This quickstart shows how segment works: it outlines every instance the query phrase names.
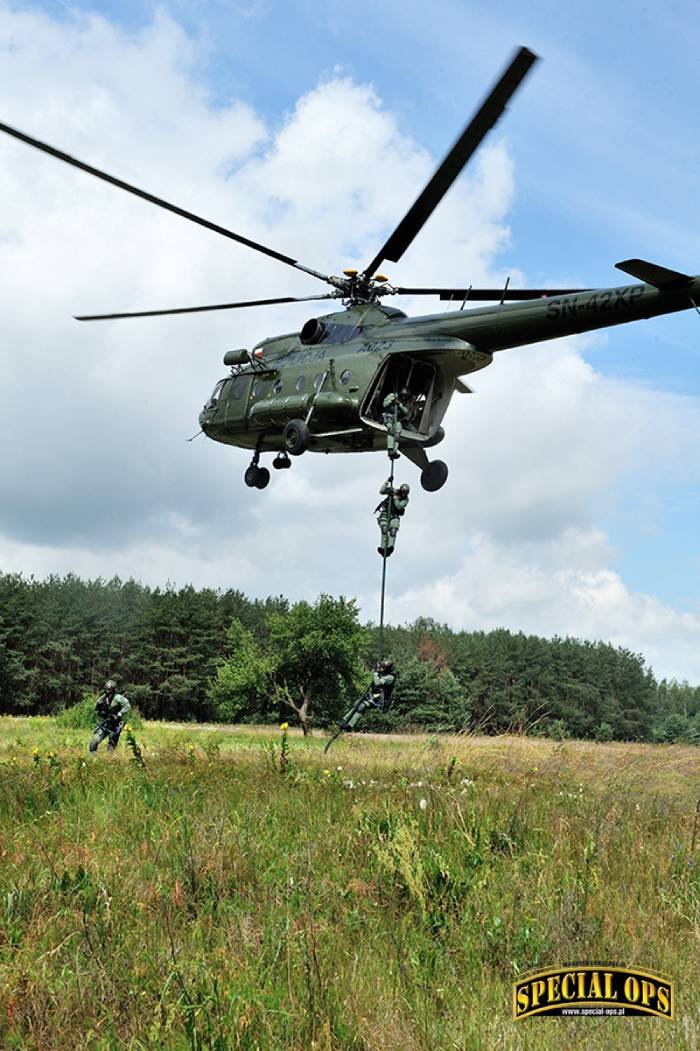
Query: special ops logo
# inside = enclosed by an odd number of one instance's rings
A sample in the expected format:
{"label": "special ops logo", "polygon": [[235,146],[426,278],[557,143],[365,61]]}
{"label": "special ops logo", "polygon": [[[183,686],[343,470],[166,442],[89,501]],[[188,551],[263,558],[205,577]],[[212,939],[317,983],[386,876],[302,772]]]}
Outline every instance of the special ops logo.
{"label": "special ops logo", "polygon": [[644,970],[604,965],[581,964],[534,972],[513,983],[513,1018],[517,1020],[535,1015],[578,1016],[637,1016],[650,1015],[673,1020],[675,1007],[673,984],[671,980]]}

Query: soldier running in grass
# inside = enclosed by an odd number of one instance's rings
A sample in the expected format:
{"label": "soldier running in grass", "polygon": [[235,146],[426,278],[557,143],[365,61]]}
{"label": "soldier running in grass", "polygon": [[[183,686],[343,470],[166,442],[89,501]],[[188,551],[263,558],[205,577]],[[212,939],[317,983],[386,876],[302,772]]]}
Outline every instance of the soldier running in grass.
{"label": "soldier running in grass", "polygon": [[105,683],[104,690],[96,702],[95,709],[100,721],[89,744],[89,751],[93,753],[97,751],[99,745],[105,738],[109,738],[107,749],[114,752],[119,741],[120,736],[125,724],[125,718],[131,706],[126,697],[117,693],[117,683],[111,679]]}

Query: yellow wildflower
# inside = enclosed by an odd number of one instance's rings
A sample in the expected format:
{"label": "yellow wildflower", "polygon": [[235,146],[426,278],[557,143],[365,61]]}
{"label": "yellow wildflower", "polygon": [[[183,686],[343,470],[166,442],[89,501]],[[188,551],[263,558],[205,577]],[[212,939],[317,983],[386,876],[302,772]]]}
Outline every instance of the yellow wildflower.
{"label": "yellow wildflower", "polygon": [[284,731],[288,730],[289,723],[285,722],[280,725],[280,731]]}

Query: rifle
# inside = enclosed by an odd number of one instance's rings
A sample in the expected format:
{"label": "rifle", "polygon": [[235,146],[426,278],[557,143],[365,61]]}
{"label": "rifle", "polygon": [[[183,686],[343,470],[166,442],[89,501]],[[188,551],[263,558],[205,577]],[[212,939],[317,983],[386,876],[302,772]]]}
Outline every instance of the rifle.
{"label": "rifle", "polygon": [[99,730],[103,730],[105,734],[111,736],[115,734],[121,734],[125,724],[124,721],[115,715],[107,715],[102,720],[94,729],[93,734]]}

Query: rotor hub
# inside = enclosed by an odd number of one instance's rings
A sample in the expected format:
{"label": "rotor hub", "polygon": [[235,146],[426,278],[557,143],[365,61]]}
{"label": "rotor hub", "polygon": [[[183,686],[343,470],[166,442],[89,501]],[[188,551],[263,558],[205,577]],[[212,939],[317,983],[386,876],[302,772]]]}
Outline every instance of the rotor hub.
{"label": "rotor hub", "polygon": [[378,302],[382,296],[395,293],[395,289],[388,283],[388,278],[383,275],[370,276],[353,269],[347,269],[343,271],[343,276],[331,276],[329,280],[339,292],[345,305],[350,306],[361,304]]}

